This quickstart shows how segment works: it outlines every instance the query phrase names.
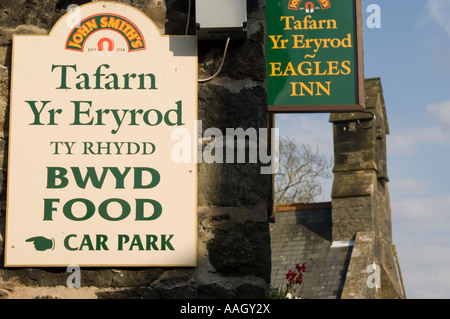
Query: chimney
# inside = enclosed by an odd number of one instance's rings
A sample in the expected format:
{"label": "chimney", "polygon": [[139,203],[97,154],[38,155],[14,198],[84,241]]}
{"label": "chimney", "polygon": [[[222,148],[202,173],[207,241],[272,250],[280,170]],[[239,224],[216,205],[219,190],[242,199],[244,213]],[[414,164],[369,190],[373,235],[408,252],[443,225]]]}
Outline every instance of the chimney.
{"label": "chimney", "polygon": [[332,241],[343,240],[352,240],[358,231],[373,231],[379,235],[388,236],[391,240],[390,204],[387,187],[388,178],[386,167],[386,136],[389,132],[380,78],[365,80],[365,98],[366,108],[364,112],[350,113],[335,113],[330,115],[330,121],[333,125],[335,165],[333,170],[334,176],[332,191]]}

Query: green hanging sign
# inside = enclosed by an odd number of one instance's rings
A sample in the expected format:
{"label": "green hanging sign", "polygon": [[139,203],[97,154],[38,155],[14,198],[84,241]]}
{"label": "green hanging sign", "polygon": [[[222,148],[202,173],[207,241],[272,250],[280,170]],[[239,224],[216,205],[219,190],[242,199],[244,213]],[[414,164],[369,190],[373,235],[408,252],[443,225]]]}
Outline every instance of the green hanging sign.
{"label": "green hanging sign", "polygon": [[288,112],[327,112],[360,111],[364,109],[364,85],[361,0],[267,0],[266,5],[267,37],[266,51],[267,63],[267,88],[269,111],[277,113]]}

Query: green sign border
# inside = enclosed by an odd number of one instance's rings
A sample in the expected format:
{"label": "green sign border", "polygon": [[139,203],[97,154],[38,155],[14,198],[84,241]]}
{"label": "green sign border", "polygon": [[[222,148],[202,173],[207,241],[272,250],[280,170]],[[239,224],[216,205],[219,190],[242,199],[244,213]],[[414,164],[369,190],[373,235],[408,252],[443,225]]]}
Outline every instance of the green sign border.
{"label": "green sign border", "polygon": [[[269,78],[270,69],[269,66],[270,51],[269,45],[274,43],[269,37],[271,34],[270,25],[274,23],[274,12],[278,13],[282,11],[270,10],[270,5],[275,4],[288,6],[289,0],[267,0],[266,15],[266,20],[268,20],[267,41],[266,53],[267,54],[267,76],[269,112],[276,113],[311,113],[340,112],[363,111],[365,107],[364,76],[363,40],[362,4],[361,0],[332,0],[332,5],[344,1],[351,1],[354,11],[352,15],[354,17],[353,22],[353,26],[354,48],[353,52],[355,59],[355,64],[352,69],[355,73],[355,81],[351,84],[357,86],[348,90],[354,93],[353,98],[354,103],[349,104],[345,103],[307,104],[303,105],[299,104],[295,105],[280,103],[276,105],[270,103],[272,99],[270,95],[275,93],[270,92],[271,82]],[[287,38],[291,35],[287,34],[284,36]],[[285,86],[290,84],[287,80]],[[282,17],[278,14],[279,20]],[[274,94],[281,94],[279,91]],[[274,1],[270,4],[267,2]],[[295,54],[290,53],[293,57]],[[288,89],[283,90],[288,92]]]}

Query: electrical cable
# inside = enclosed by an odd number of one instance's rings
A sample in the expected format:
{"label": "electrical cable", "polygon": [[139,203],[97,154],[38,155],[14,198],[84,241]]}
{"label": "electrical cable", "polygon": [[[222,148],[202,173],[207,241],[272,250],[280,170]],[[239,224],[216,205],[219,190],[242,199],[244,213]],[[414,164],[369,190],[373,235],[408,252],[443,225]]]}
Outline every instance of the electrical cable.
{"label": "electrical cable", "polygon": [[186,35],[188,35],[188,31],[190,19],[191,7],[191,0],[189,0],[188,5],[187,21],[186,25],[185,34]]}
{"label": "electrical cable", "polygon": [[198,79],[198,82],[203,83],[209,81],[215,77],[220,73],[224,63],[228,48],[229,42],[231,37],[228,37],[226,43],[223,55],[221,64],[220,64],[219,68],[216,72],[216,73],[209,77],[204,79]]}
{"label": "electrical cable", "polygon": [[[209,77],[204,79],[198,79],[199,84],[200,83],[203,83],[209,81],[215,77],[220,73],[224,63],[227,52],[230,39],[230,37],[228,37],[226,43],[223,55],[221,64],[220,64],[219,68],[216,72],[216,73]],[[188,3],[187,22],[186,21],[185,35],[188,35],[188,31],[190,19],[191,9],[191,4],[192,0],[189,0]]]}

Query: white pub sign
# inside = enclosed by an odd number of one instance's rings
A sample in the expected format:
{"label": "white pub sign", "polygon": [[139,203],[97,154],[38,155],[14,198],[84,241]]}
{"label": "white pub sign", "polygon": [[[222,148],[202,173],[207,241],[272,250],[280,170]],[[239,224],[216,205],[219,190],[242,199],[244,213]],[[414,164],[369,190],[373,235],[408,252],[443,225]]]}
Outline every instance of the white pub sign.
{"label": "white pub sign", "polygon": [[156,26],[145,14],[130,6],[113,2],[94,2],[76,8],[61,18],[47,35],[14,35],[13,52],[8,170],[5,266],[15,267],[30,266],[196,266],[196,200],[197,186],[196,160],[181,163],[173,160],[173,131],[180,128],[196,135],[197,105],[197,53],[195,37],[161,35]]}

